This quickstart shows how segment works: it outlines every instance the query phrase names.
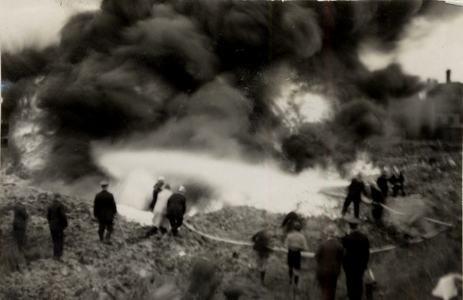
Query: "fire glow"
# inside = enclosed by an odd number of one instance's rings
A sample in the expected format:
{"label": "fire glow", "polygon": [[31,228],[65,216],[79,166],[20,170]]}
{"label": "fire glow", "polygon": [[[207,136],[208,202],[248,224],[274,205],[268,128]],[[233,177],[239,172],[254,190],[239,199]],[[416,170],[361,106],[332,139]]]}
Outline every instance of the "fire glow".
{"label": "fire glow", "polygon": [[275,107],[274,111],[278,114],[284,116],[284,123],[290,128],[298,128],[302,123],[309,122],[311,123],[316,122],[320,122],[331,118],[331,107],[329,101],[321,95],[305,91],[302,84],[289,83],[291,84],[286,84],[282,87],[281,96],[275,100]]}

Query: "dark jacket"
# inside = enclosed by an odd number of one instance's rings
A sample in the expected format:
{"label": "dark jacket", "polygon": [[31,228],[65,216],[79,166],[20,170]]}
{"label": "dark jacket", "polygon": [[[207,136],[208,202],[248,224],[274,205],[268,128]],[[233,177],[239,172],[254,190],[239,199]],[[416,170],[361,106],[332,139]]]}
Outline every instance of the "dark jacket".
{"label": "dark jacket", "polygon": [[292,211],[293,212],[288,213],[285,217],[282,223],[281,227],[284,227],[288,225],[291,226],[297,221],[299,222],[300,221],[300,217],[299,216],[296,212]]}
{"label": "dark jacket", "polygon": [[102,221],[106,221],[113,220],[115,215],[117,212],[117,210],[114,198],[112,194],[105,190],[103,190],[95,196],[94,205],[94,216],[98,219]]}
{"label": "dark jacket", "polygon": [[252,240],[254,243],[253,249],[263,256],[270,254],[272,251],[272,249],[270,249],[270,239],[266,233],[265,231],[260,231],[253,235]]}
{"label": "dark jacket", "polygon": [[333,276],[338,277],[340,273],[342,263],[344,254],[344,248],[340,241],[333,239],[329,239],[320,245],[316,253],[315,257],[316,263],[317,261],[316,277],[321,279],[328,278]]}
{"label": "dark jacket", "polygon": [[149,210],[150,208],[151,212],[154,208],[157,201],[158,194],[162,191],[162,188],[159,186],[157,186],[157,187],[153,189],[153,197],[151,202],[149,206]]}
{"label": "dark jacket", "polygon": [[68,224],[66,214],[66,209],[63,204],[59,201],[58,200],[54,200],[48,209],[47,217],[49,224],[50,230],[62,230],[67,227]]}
{"label": "dark jacket", "polygon": [[382,174],[377,180],[377,184],[379,188],[380,188],[382,193],[384,197],[387,197],[388,195],[388,179],[386,175],[384,174]]}
{"label": "dark jacket", "polygon": [[173,193],[169,198],[167,204],[167,215],[176,216],[183,216],[186,210],[186,199],[184,195],[179,193]]}
{"label": "dark jacket", "polygon": [[345,256],[343,262],[344,272],[361,275],[367,267],[369,259],[370,252],[369,251],[369,241],[368,237],[364,234],[358,231],[354,231],[342,239],[342,243],[345,249]]}
{"label": "dark jacket", "polygon": [[401,172],[398,176],[394,175],[393,174],[389,180],[392,185],[396,186],[403,187],[404,181],[404,177],[402,173]]}
{"label": "dark jacket", "polygon": [[23,228],[25,228],[27,223],[28,217],[28,213],[27,215],[26,207],[21,203],[17,203],[13,208],[14,214],[13,227],[18,229]]}
{"label": "dark jacket", "polygon": [[360,201],[361,199],[361,193],[365,193],[365,186],[363,182],[358,180],[355,178],[353,179],[352,179],[351,183],[348,188],[348,195],[347,197],[351,198],[356,201]]}
{"label": "dark jacket", "polygon": [[371,187],[371,192],[372,200],[376,202],[384,204],[385,203],[385,199],[382,192],[374,187]]}

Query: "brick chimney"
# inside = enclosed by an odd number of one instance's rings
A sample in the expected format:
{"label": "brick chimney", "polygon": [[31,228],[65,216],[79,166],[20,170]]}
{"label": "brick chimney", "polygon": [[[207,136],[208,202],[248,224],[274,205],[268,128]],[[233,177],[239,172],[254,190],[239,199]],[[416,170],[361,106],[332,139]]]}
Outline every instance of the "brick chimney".
{"label": "brick chimney", "polygon": [[451,81],[451,71],[449,68],[446,72],[446,83],[450,83]]}

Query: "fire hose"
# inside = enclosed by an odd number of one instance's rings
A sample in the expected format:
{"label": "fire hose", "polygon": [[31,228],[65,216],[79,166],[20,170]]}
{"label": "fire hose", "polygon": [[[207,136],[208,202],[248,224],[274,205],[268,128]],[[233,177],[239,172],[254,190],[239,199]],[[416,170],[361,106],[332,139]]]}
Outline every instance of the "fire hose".
{"label": "fire hose", "polygon": [[[254,245],[250,242],[239,241],[218,237],[207,234],[199,231],[195,229],[192,225],[185,221],[184,224],[189,230],[209,239],[230,244],[248,246]],[[446,230],[447,229],[441,229],[423,236],[422,239],[415,240],[413,241],[409,241],[410,244],[418,243],[435,236]],[[378,253],[387,251],[395,249],[398,246],[392,245],[387,245],[382,247],[370,249],[370,253]],[[381,203],[373,202],[370,204],[376,205],[380,205],[385,209],[393,213],[403,215],[412,215],[406,213],[400,212],[389,207]],[[447,226],[448,227],[454,227],[454,225],[452,224],[429,218],[425,217],[423,219],[427,220],[427,221]],[[316,254],[312,252],[306,252],[304,251],[300,253],[302,257],[306,257],[313,258]],[[287,249],[279,247],[272,247],[271,250],[278,252],[287,252]],[[346,196],[339,194],[324,193],[327,195],[334,197],[343,198]]]}
{"label": "fire hose", "polygon": [[[211,240],[222,242],[230,244],[245,246],[251,246],[254,244],[250,242],[239,241],[218,237],[204,233],[196,229],[188,222],[184,221],[183,224],[191,231]],[[395,249],[398,246],[392,245],[387,245],[382,247],[370,249],[371,254],[383,252]],[[447,229],[442,229],[435,232],[423,236],[424,239],[408,242],[412,244],[418,243],[435,236],[446,230]],[[312,258],[315,257],[315,253],[303,251],[301,254],[302,257]],[[287,249],[279,247],[271,247],[272,250],[276,252],[281,252],[286,253]]]}
{"label": "fire hose", "polygon": [[[385,209],[393,213],[401,215],[413,215],[411,214],[400,212],[389,207],[381,203],[374,202],[371,204],[375,205],[379,205],[383,207]],[[454,227],[454,225],[449,223],[444,222],[430,218],[426,217],[422,218],[430,222],[443,225],[449,227]],[[345,196],[341,194],[336,194],[324,192],[322,192],[326,195],[333,197],[340,198],[344,198]]]}

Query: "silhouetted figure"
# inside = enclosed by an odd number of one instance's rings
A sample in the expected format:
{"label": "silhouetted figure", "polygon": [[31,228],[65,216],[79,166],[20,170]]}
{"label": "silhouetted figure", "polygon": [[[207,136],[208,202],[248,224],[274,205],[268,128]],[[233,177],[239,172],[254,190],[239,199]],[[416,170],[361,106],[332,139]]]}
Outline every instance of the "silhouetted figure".
{"label": "silhouetted figure", "polygon": [[[117,213],[116,203],[112,194],[107,191],[108,187],[108,182],[101,182],[102,191],[95,196],[94,205],[94,216],[98,219],[99,223],[99,227],[98,231],[99,237],[102,242],[110,243],[111,234],[113,230],[113,220]],[[107,232],[105,238],[104,236],[105,228]]]}
{"label": "silhouetted figure", "polygon": [[300,231],[301,229],[301,223],[294,223],[294,230],[290,233],[288,235],[285,242],[285,246],[288,250],[287,259],[290,283],[291,285],[293,282],[293,274],[294,276],[294,283],[297,287],[299,278],[299,273],[301,266],[301,252],[307,249],[307,244],[305,238]]}
{"label": "silhouetted figure", "polygon": [[321,288],[323,297],[322,300],[334,300],[336,292],[337,282],[341,269],[344,252],[344,248],[340,241],[336,239],[337,233],[337,229],[334,224],[330,224],[327,229],[328,239],[320,245],[316,253],[315,258],[317,263],[316,278]]}
{"label": "silhouetted figure", "polygon": [[184,195],[186,191],[184,187],[180,185],[178,192],[171,195],[168,200],[167,205],[167,217],[170,223],[172,234],[176,237],[178,234],[178,229],[183,223],[183,216],[186,210],[186,199]]}
{"label": "silhouetted figure", "polygon": [[160,176],[162,177],[159,177],[156,183],[153,188],[152,200],[149,206],[149,210],[152,211],[153,211],[157,201],[158,195],[162,190],[162,188],[164,184],[164,177]]}
{"label": "silhouetted figure", "polygon": [[357,219],[359,216],[359,211],[360,207],[361,195],[363,192],[365,195],[365,185],[362,178],[361,174],[359,174],[353,179],[352,180],[350,185],[348,188],[348,194],[345,200],[342,210],[342,215],[344,216],[345,215],[350,204],[352,201],[354,204],[354,215]]}
{"label": "silhouetted figure", "polygon": [[392,185],[393,195],[393,197],[395,197],[399,194],[399,190],[401,192],[401,196],[405,196],[404,187],[404,177],[402,172],[397,173],[399,174],[393,174],[389,180]]}
{"label": "silhouetted figure", "polygon": [[17,244],[19,251],[22,251],[25,245],[26,241],[26,235],[27,221],[29,217],[27,213],[26,208],[21,202],[18,202],[14,205],[13,210],[14,214],[13,227],[13,235]]}
{"label": "silhouetted figure", "polygon": [[373,217],[377,223],[381,223],[382,221],[382,215],[383,207],[379,204],[385,204],[385,197],[384,197],[382,192],[378,188],[373,185],[370,186],[371,190],[371,196],[373,201],[374,201],[373,205],[372,214]]}
{"label": "silhouetted figure", "polygon": [[61,195],[55,195],[54,200],[48,209],[47,216],[53,244],[54,259],[59,260],[63,254],[64,236],[64,230],[68,224],[66,214],[66,209],[63,204],[59,200]]}
{"label": "silhouetted figure", "polygon": [[209,300],[213,298],[215,291],[220,284],[221,279],[217,272],[215,265],[206,259],[197,259],[193,264],[192,269],[190,275],[190,284],[185,299],[200,299]]}
{"label": "silhouetted figure", "polygon": [[342,239],[342,243],[345,249],[345,256],[343,262],[343,266],[346,278],[347,291],[349,300],[361,300],[363,289],[363,276],[368,264],[370,252],[369,251],[369,240],[367,236],[359,231],[358,230],[359,219],[354,218],[347,219],[351,230],[351,233],[347,235]]}
{"label": "silhouetted figure", "polygon": [[388,181],[387,173],[385,172],[383,172],[379,178],[377,180],[377,182],[376,182],[382,193],[385,198],[388,196],[388,189],[389,191],[388,183],[389,179]]}
{"label": "silhouetted figure", "polygon": [[270,239],[265,230],[262,230],[253,235],[252,240],[254,243],[253,249],[257,255],[257,260],[258,268],[260,272],[261,279],[261,283],[264,284],[265,275],[269,256],[272,252],[272,249],[270,247]]}
{"label": "silhouetted figure", "polygon": [[282,223],[281,227],[285,229],[286,233],[292,232],[294,228],[293,227],[296,222],[299,223],[301,223],[301,221],[300,217],[296,212],[292,211],[286,215]]}

